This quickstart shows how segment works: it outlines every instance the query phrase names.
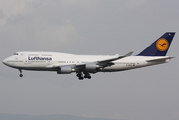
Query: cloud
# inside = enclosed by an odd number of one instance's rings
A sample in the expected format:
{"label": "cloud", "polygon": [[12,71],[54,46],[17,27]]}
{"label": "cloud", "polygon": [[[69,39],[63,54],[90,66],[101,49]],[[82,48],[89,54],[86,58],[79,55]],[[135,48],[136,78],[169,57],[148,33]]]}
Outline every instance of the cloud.
{"label": "cloud", "polygon": [[60,45],[67,45],[68,43],[72,44],[76,39],[77,33],[76,34],[76,29],[72,22],[70,20],[66,20],[61,24],[56,24],[46,25],[45,29],[42,30],[36,33],[33,39],[38,41],[37,45],[41,44],[45,46],[44,47],[48,48],[55,47],[61,47],[59,46],[64,47]]}
{"label": "cloud", "polygon": [[2,11],[4,15],[4,16],[9,17],[14,16],[18,14],[23,14],[24,13],[25,3],[21,1],[23,0],[7,0],[9,1],[5,0],[2,0],[0,5],[0,9],[2,9]]}
{"label": "cloud", "polygon": [[[61,19],[61,15],[60,15],[55,18],[54,17],[54,21],[55,22],[51,21],[51,13],[55,11],[49,9],[51,4],[55,7],[59,6],[57,4],[53,4],[49,1],[45,1],[27,0],[28,1],[14,0],[6,1],[4,0],[0,6],[1,10],[2,17],[0,19],[0,26],[1,26],[0,30],[3,34],[0,36],[3,40],[3,44],[13,43],[9,46],[13,46],[10,48],[13,48],[18,50],[19,46],[14,46],[14,44],[18,43],[21,48],[27,50],[31,50],[31,46],[34,46],[34,49],[39,50],[49,50],[62,48],[66,46],[71,46],[75,41],[80,40],[80,37],[78,37],[77,31],[75,26],[73,22],[69,19],[65,17]],[[6,38],[6,40],[3,39]],[[41,45],[40,47],[38,46]]]}
{"label": "cloud", "polygon": [[6,24],[6,20],[7,20],[14,17],[18,15],[23,15],[23,16],[28,14],[29,12],[33,11],[33,5],[39,3],[39,0],[1,0],[0,9],[2,12],[3,16],[0,20],[0,26],[2,26]]}
{"label": "cloud", "polygon": [[0,18],[0,26],[2,26],[6,24],[6,18]]}
{"label": "cloud", "polygon": [[[60,0],[60,1],[62,5],[62,7],[70,9],[71,7],[75,8],[73,7],[78,7],[89,10],[92,10],[99,5],[100,2],[103,2],[101,1],[97,1],[87,0],[83,1],[85,0]],[[94,7],[93,8],[93,9],[90,8]]]}
{"label": "cloud", "polygon": [[126,1],[126,3],[125,7],[128,6],[128,9],[132,9],[130,10],[134,9],[142,7],[141,6],[145,4],[146,0],[138,0],[132,1],[134,0],[128,0],[130,1]]}

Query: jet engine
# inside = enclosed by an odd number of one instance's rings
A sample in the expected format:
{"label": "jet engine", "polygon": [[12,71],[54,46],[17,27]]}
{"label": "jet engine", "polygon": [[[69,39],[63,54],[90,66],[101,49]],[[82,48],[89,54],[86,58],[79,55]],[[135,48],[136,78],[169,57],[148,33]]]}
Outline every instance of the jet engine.
{"label": "jet engine", "polygon": [[88,63],[90,64],[86,64],[85,69],[88,71],[94,71],[94,73],[97,69],[98,67],[99,69],[99,65],[96,65],[96,63]]}
{"label": "jet engine", "polygon": [[61,67],[59,72],[58,70],[57,73],[58,74],[68,74],[72,73],[72,68],[68,66],[64,66],[66,67]]}

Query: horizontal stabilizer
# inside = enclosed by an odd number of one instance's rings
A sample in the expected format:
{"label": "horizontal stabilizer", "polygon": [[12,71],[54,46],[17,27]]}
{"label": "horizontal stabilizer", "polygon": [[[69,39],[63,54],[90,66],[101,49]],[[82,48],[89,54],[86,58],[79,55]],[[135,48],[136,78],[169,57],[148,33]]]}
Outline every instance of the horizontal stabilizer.
{"label": "horizontal stabilizer", "polygon": [[148,62],[163,62],[167,60],[169,60],[175,57],[165,57],[167,58],[162,58],[150,60],[145,61]]}

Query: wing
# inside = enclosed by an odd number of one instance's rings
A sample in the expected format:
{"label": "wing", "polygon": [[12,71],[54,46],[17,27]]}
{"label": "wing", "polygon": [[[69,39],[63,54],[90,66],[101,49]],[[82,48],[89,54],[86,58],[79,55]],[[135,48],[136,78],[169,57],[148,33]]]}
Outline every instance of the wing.
{"label": "wing", "polygon": [[83,63],[77,64],[75,66],[72,70],[76,72],[90,72],[94,73],[98,72],[100,68],[102,68],[113,65],[115,64],[111,62],[113,61],[124,58],[131,55],[133,52],[130,52],[128,53],[127,54],[122,56],[116,55],[112,58],[108,59],[101,60],[87,63]]}
{"label": "wing", "polygon": [[102,68],[113,65],[115,64],[111,62],[117,60],[118,60],[126,57],[131,55],[134,52],[130,52],[122,56],[117,55],[116,54],[113,58],[101,60],[87,63],[72,64],[68,65],[62,65],[56,64],[48,66],[46,66],[54,70],[59,71],[59,74],[63,74],[73,72],[90,72],[94,73],[98,72],[99,69]]}

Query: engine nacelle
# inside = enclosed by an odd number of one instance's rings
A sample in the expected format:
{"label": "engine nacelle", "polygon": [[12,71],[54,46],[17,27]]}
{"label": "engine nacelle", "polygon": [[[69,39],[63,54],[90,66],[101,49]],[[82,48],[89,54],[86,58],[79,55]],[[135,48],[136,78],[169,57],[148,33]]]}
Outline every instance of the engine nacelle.
{"label": "engine nacelle", "polygon": [[67,67],[61,67],[60,71],[57,71],[57,74],[68,74],[72,73],[72,69],[73,68],[69,67],[65,66]]}
{"label": "engine nacelle", "polygon": [[88,63],[90,64],[86,64],[85,69],[89,71],[95,71],[98,70],[96,69],[100,67],[97,65],[95,64],[97,63]]}

